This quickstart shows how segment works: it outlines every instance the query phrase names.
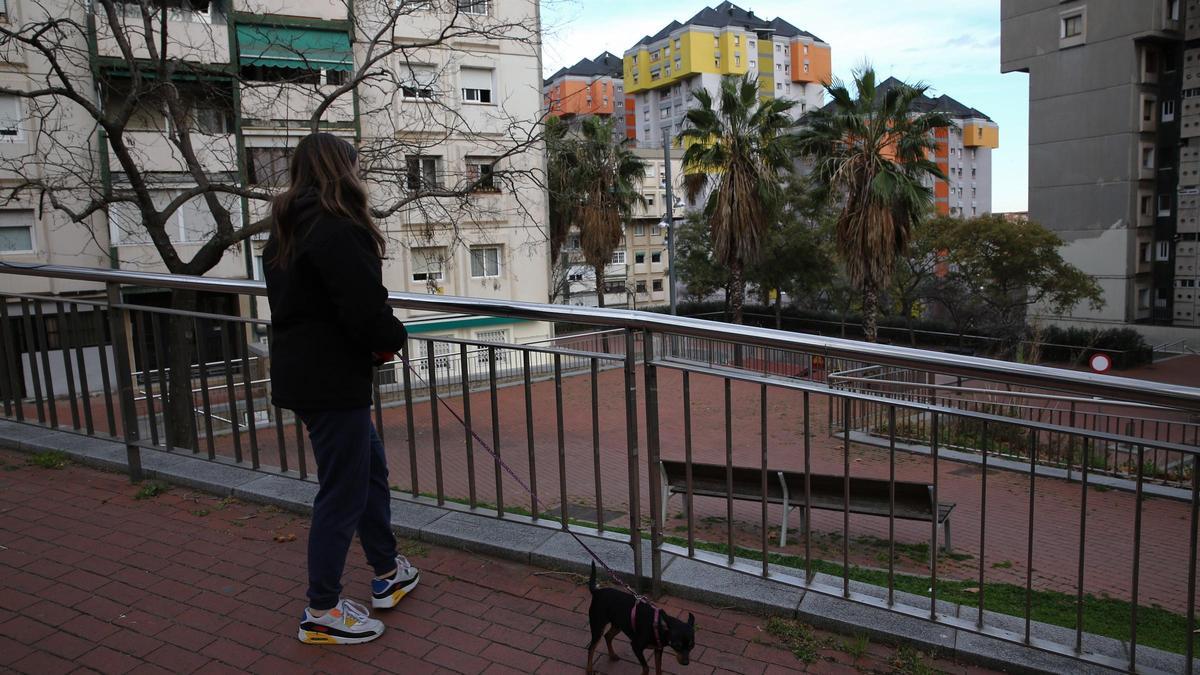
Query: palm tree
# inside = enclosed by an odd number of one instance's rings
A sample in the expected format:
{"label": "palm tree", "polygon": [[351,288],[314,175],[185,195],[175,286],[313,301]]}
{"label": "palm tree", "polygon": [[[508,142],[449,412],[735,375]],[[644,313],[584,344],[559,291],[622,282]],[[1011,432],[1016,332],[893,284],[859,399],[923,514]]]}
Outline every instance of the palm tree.
{"label": "palm tree", "polygon": [[704,88],[693,93],[697,106],[687,112],[688,127],[679,134],[679,140],[687,147],[682,161],[691,200],[709,189],[704,215],[711,234],[714,254],[718,261],[728,268],[730,276],[730,305],[735,323],[741,323],[745,293],[745,267],[756,260],[779,203],[782,176],[793,169],[794,121],[789,113],[795,102],[779,99],[760,100],[758,82],[746,75],[723,77],[716,99]]}
{"label": "palm tree", "polygon": [[570,226],[579,228],[581,250],[585,260],[595,271],[598,306],[604,307],[604,273],[622,239],[624,225],[631,218],[633,206],[643,200],[639,184],[645,175],[646,164],[631,151],[629,139],[615,137],[613,122],[607,118],[592,117],[583,120],[579,135],[568,134],[563,123],[548,124],[547,138],[550,154],[548,165],[551,211],[552,250],[556,253]]}
{"label": "palm tree", "polygon": [[868,66],[854,74],[855,96],[838,80],[824,86],[832,104],[807,114],[799,136],[799,150],[813,162],[813,178],[843,201],[836,225],[836,241],[840,257],[854,287],[862,294],[864,332],[868,341],[876,342],[880,290],[886,286],[897,254],[905,251],[914,226],[932,206],[933,194],[924,181],[931,177],[946,178],[931,157],[937,146],[933,130],[951,126],[949,117],[935,112],[915,113],[912,105],[922,97],[927,87],[891,81],[877,89],[875,71]]}

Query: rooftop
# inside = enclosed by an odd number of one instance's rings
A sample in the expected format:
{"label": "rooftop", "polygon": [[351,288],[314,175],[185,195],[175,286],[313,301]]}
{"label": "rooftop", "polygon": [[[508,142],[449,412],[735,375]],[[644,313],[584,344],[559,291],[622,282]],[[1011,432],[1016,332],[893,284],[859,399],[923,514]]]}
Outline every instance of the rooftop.
{"label": "rooftop", "polygon": [[816,41],[822,41],[818,37],[791,24],[781,18],[777,18],[769,20],[758,16],[751,10],[746,10],[730,2],[726,1],[714,7],[706,7],[684,22],[673,21],[657,33],[643,37],[636,45],[650,44],[664,39],[677,29],[690,25],[717,28],[740,27],[750,31],[769,32],[786,37],[809,37]]}
{"label": "rooftop", "polygon": [[609,76],[619,78],[623,76],[623,63],[622,58],[606,51],[593,59],[584,58],[569,67],[562,68],[545,80],[547,84],[564,76],[592,77]]}

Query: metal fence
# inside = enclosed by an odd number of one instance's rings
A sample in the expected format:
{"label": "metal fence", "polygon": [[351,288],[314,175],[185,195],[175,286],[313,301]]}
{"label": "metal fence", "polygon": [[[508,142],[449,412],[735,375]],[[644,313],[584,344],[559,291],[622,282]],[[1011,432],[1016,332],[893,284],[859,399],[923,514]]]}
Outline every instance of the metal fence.
{"label": "metal fence", "polygon": [[[664,552],[697,560],[1071,657],[1132,671],[1146,670],[1146,646],[1180,654],[1185,672],[1193,672],[1199,485],[1194,471],[1173,481],[1185,499],[1151,498],[1152,467],[1167,453],[1192,467],[1198,450],[1195,434],[1154,436],[1123,423],[1108,428],[1030,413],[1019,406],[987,406],[951,388],[985,381],[1016,390],[1091,401],[1157,415],[1200,413],[1200,389],[638,312],[393,293],[395,307],[472,316],[593,325],[596,331],[526,345],[416,336],[408,347],[412,370],[391,363],[378,376],[373,417],[386,443],[397,495],[500,517],[521,512],[548,528],[584,527],[625,538],[634,551],[635,575],[661,591]],[[268,320],[131,304],[129,291],[148,288],[242,296],[264,295],[261,282],[39,265],[0,264],[0,274],[102,283],[104,297],[68,298],[0,292],[0,393],[6,419],[119,440],[126,445],[131,477],[139,478],[142,451],[182,453],[312,480],[314,462],[299,421],[270,403]],[[465,429],[439,409],[439,398],[527,480],[536,497],[524,495]],[[1100,490],[1096,457],[1111,455],[1119,447],[1132,492]],[[1024,438],[1023,472],[990,463],[992,447]],[[942,456],[968,432],[981,449],[977,466]],[[798,538],[776,544],[774,526],[793,506],[802,512]],[[1049,448],[1068,448],[1076,470],[1065,479],[1044,473],[1063,460]],[[957,548],[942,553],[942,510],[955,521]],[[1095,646],[1089,633],[1112,636],[1128,646],[1116,654]],[[906,438],[928,444],[924,456],[896,452]],[[855,442],[855,430],[867,430],[882,448]],[[641,552],[649,549],[650,569],[643,569]],[[948,614],[945,599],[964,606]]]}

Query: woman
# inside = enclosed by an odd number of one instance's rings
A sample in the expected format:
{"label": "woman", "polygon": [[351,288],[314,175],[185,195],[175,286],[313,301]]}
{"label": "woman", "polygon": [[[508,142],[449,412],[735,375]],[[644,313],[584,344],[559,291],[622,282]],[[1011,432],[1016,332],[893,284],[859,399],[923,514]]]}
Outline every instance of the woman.
{"label": "woman", "polygon": [[386,241],[370,216],[365,188],[358,171],[356,150],[348,143],[328,133],[315,133],[299,141],[289,168],[290,185],[272,204],[273,230],[263,256],[273,329],[270,347],[273,404],[295,411],[307,427],[316,460],[319,490],[314,502],[308,545],[308,604],[297,634],[302,643],[351,644],[377,639],[385,627],[362,606],[341,597],[341,578],[352,537],[357,532],[367,560],[376,575],[372,583],[372,607],[389,609],[418,584],[418,573],[397,550],[390,518],[390,497],[385,451],[370,419],[374,364],[405,347],[406,330],[386,303],[387,292],[381,281]]}

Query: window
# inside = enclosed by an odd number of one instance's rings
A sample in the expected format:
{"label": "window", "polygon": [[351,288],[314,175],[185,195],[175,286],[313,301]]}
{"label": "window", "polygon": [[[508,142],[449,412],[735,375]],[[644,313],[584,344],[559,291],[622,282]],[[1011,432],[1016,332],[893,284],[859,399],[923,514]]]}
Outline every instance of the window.
{"label": "window", "polygon": [[[171,214],[164,228],[173,243],[190,243],[207,241],[216,230],[216,221],[204,196],[200,195],[190,199]],[[115,245],[133,245],[146,244],[150,241],[139,210],[132,202],[119,202],[111,205],[108,212],[111,242]],[[217,193],[216,197],[221,206],[229,212],[230,219],[236,224],[241,221],[241,199],[234,195]],[[152,199],[157,209],[165,209],[171,201],[181,195],[180,190],[153,190]],[[125,185],[122,190],[129,190]]]}
{"label": "window", "polygon": [[461,13],[473,15],[487,15],[489,12],[489,0],[457,0],[457,7]]}
{"label": "window", "polygon": [[612,255],[611,264],[616,265],[622,265],[626,264],[626,252],[622,250],[617,250],[619,251],[614,251]]}
{"label": "window", "polygon": [[1081,36],[1083,31],[1083,14],[1073,14],[1062,18],[1061,23],[1061,27],[1060,38],[1069,38]]}
{"label": "window", "polygon": [[1154,168],[1154,147],[1142,147],[1141,164],[1142,168],[1150,169]]}
{"label": "window", "polygon": [[754,59],[749,62],[749,68],[752,69],[757,69],[757,63]]}
{"label": "window", "polygon": [[[167,18],[173,21],[180,21],[203,22],[209,20],[210,1],[206,0],[155,0],[147,4],[150,11],[156,14],[159,8],[164,8],[168,11]],[[117,0],[118,9],[123,11],[128,16],[137,16],[140,20],[141,6],[136,0],[124,2]],[[7,1],[0,5],[0,13],[7,14]]]}
{"label": "window", "polygon": [[468,181],[475,184],[472,191],[479,192],[500,192],[493,174],[494,160],[490,158],[466,157],[467,177]]}
{"label": "window", "polygon": [[651,194],[645,195],[646,206],[654,206],[655,202],[655,195]]}
{"label": "window", "polygon": [[641,224],[634,225],[634,236],[645,236],[645,225]]}
{"label": "window", "polygon": [[661,263],[662,255],[662,251],[656,251],[651,253],[651,263]]}
{"label": "window", "polygon": [[736,52],[734,56],[735,60],[735,65],[736,67],[740,67],[740,54]]}
{"label": "window", "polygon": [[652,290],[655,292],[661,292],[663,289],[663,283],[662,279],[656,279],[652,281]]}
{"label": "window", "polygon": [[0,215],[0,253],[34,253],[33,230],[33,210],[1,210]]}
{"label": "window", "polygon": [[460,72],[463,102],[489,104],[493,102],[492,92],[493,88],[493,71],[489,69],[471,68],[462,68]]}
{"label": "window", "polygon": [[1180,21],[1180,4],[1179,0],[1167,0],[1167,15],[1171,21]]}
{"label": "window", "polygon": [[1170,258],[1170,241],[1158,241],[1156,248],[1156,261],[1168,261]]}
{"label": "window", "polygon": [[1155,101],[1153,99],[1143,100],[1143,122],[1151,122],[1154,118]]}
{"label": "window", "polygon": [[1148,242],[1142,242],[1140,245],[1140,261],[1147,263],[1152,262],[1152,245]]}
{"label": "window", "polygon": [[1149,195],[1142,195],[1140,199],[1140,213],[1143,215],[1148,216],[1152,215],[1153,198]]}
{"label": "window", "polygon": [[496,246],[472,248],[470,252],[471,260],[471,274],[472,278],[497,277],[500,273],[500,247]]}
{"label": "window", "polygon": [[20,125],[22,118],[20,101],[18,97],[10,95],[0,95],[0,140],[11,142],[23,140],[23,135]]}
{"label": "window", "polygon": [[496,330],[479,331],[475,333],[475,339],[480,342],[505,343],[509,343],[508,333],[508,329],[494,329]]}
{"label": "window", "polygon": [[636,283],[636,292],[640,294],[645,294],[647,291],[647,286],[646,281],[642,280],[638,280]]}
{"label": "window", "polygon": [[442,280],[443,272],[444,248],[415,248],[411,250],[412,270],[412,282],[429,282]]}
{"label": "window", "polygon": [[1171,198],[1169,194],[1162,194],[1158,196],[1158,215],[1161,217],[1165,217],[1171,215]]}
{"label": "window", "polygon": [[779,43],[775,44],[775,50],[776,52],[780,52],[782,48],[782,47]]}
{"label": "window", "polygon": [[1150,289],[1139,289],[1138,294],[1138,309],[1148,309],[1150,305]]}
{"label": "window", "polygon": [[740,35],[736,34],[732,37],[734,37],[734,45],[736,46],[740,46]]}
{"label": "window", "polygon": [[635,264],[645,264],[645,252],[635,252]]}
{"label": "window", "polygon": [[584,278],[584,274],[581,272],[573,272],[568,274],[568,282],[581,282]]}
{"label": "window", "polygon": [[436,96],[436,70],[431,66],[408,64],[399,69],[398,74],[401,78],[401,88],[402,98],[406,100],[433,100]]}
{"label": "window", "polygon": [[294,149],[287,147],[246,147],[249,184],[267,187],[282,187],[288,185],[288,168]]}
{"label": "window", "polygon": [[626,289],[624,282],[619,280],[615,281],[604,281],[604,291],[606,294],[625,293]]}
{"label": "window", "polygon": [[410,191],[416,191],[440,188],[439,166],[440,158],[433,156],[411,155],[406,158],[407,166],[407,186]]}
{"label": "window", "polygon": [[1161,120],[1164,122],[1172,122],[1175,118],[1175,101],[1173,100],[1162,101],[1161,110]]}

